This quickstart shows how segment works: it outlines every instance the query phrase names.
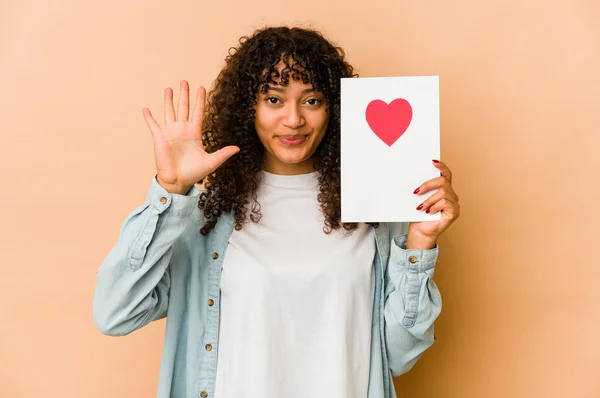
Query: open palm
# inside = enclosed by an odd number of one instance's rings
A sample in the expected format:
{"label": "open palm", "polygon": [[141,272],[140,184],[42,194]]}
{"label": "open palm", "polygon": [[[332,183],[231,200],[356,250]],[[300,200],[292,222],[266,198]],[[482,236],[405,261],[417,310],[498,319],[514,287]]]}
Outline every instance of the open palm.
{"label": "open palm", "polygon": [[228,146],[210,154],[205,151],[202,143],[201,130],[205,109],[206,92],[203,87],[199,87],[194,108],[190,120],[189,89],[188,81],[183,80],[180,84],[180,90],[177,110],[176,114],[173,102],[173,91],[169,88],[165,89],[164,96],[164,112],[165,124],[164,128],[159,125],[153,117],[149,109],[144,108],[142,112],[146,122],[152,134],[154,142],[154,151],[159,183],[169,192],[174,193],[185,194],[196,183],[211,173],[239,150],[237,146]]}

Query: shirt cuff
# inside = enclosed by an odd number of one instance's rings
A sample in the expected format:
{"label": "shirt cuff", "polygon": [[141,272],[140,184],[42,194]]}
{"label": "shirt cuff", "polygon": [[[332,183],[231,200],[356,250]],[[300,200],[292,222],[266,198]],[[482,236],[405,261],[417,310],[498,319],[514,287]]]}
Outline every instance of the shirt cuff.
{"label": "shirt cuff", "polygon": [[434,268],[437,260],[439,249],[437,245],[434,248],[426,250],[406,249],[407,234],[405,234],[394,237],[391,249],[391,258],[395,260],[391,263],[401,267],[407,267],[410,271],[417,272],[423,272]]}
{"label": "shirt cuff", "polygon": [[156,209],[158,214],[168,211],[169,213],[179,217],[187,217],[197,208],[199,195],[202,191],[198,190],[194,185],[185,195],[170,193],[167,191],[159,184],[155,175],[152,180],[147,197],[147,201],[152,207]]}

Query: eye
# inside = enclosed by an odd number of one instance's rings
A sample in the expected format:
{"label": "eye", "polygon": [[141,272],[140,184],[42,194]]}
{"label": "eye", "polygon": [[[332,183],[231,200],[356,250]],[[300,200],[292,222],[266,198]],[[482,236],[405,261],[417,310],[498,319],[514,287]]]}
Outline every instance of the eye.
{"label": "eye", "polygon": [[264,99],[270,104],[277,104],[279,103],[279,99],[276,97],[271,96]]}
{"label": "eye", "polygon": [[322,99],[312,98],[306,101],[309,105],[314,106],[320,105],[322,103]]}

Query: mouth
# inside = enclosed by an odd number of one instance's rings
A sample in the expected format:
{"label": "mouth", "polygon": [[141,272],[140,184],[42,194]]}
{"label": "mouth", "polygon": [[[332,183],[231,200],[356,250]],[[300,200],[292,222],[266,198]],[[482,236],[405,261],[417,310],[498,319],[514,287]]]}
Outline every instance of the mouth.
{"label": "mouth", "polygon": [[284,135],[280,136],[275,137],[282,143],[287,146],[295,146],[300,145],[305,142],[308,136],[309,135]]}

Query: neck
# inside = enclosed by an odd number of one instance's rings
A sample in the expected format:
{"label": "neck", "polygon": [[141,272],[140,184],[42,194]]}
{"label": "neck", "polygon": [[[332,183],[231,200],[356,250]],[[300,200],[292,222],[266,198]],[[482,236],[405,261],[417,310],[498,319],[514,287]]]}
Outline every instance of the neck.
{"label": "neck", "polygon": [[305,161],[298,163],[293,163],[287,164],[271,158],[267,156],[263,159],[262,170],[263,170],[272,174],[283,175],[294,175],[307,174],[316,171],[314,167],[315,162],[315,158],[313,157]]}

